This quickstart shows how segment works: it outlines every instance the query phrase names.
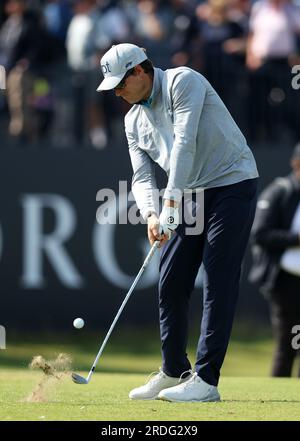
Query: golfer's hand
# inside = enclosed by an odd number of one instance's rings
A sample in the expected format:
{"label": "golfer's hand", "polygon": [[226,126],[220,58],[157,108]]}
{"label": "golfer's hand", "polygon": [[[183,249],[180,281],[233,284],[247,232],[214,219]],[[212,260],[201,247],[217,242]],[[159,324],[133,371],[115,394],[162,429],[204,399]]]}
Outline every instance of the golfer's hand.
{"label": "golfer's hand", "polygon": [[163,207],[162,211],[159,217],[159,232],[169,236],[170,237],[172,232],[178,227],[179,223],[179,211],[178,207],[169,205],[167,205],[169,201],[163,206]]}
{"label": "golfer's hand", "polygon": [[159,219],[155,213],[152,213],[150,217],[148,217],[148,222],[147,220],[148,226],[148,238],[151,245],[152,246],[155,241],[159,240],[161,242],[160,243],[159,247],[163,246],[167,241],[169,239],[169,235],[167,234],[160,234],[159,231],[160,227],[159,223]]}

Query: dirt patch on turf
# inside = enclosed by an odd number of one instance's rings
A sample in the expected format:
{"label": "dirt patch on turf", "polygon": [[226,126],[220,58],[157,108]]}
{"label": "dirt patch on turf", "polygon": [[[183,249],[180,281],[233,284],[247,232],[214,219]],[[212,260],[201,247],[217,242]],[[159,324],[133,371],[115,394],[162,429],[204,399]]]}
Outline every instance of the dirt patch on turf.
{"label": "dirt patch on turf", "polygon": [[72,361],[71,357],[67,354],[60,353],[55,360],[46,360],[40,355],[34,356],[29,366],[32,369],[38,369],[42,370],[43,374],[42,379],[30,394],[26,397],[24,401],[29,402],[42,402],[46,401],[49,394],[64,378],[71,375],[71,369]]}

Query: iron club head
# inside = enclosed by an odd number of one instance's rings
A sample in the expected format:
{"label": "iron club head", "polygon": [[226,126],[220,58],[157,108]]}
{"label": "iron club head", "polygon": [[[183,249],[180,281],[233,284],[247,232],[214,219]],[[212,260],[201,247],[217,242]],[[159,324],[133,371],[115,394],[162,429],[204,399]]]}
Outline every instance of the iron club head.
{"label": "iron club head", "polygon": [[79,384],[88,384],[88,381],[83,377],[75,373],[72,373],[72,379],[74,383]]}

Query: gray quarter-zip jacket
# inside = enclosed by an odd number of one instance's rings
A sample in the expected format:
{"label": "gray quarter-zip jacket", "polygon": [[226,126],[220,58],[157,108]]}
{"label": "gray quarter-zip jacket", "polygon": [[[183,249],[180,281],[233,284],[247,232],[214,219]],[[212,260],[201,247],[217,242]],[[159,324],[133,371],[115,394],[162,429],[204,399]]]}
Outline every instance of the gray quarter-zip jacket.
{"label": "gray quarter-zip jacket", "polygon": [[125,117],[125,128],[133,170],[132,189],[138,207],[145,220],[149,212],[158,212],[156,193],[157,189],[154,170],[154,161],[168,174],[168,182],[163,198],[180,201],[184,190],[193,189],[219,187],[258,177],[256,163],[244,137],[222,101],[209,83],[202,75],[185,66],[164,71],[155,67],[152,92],[148,105],[134,104]]}

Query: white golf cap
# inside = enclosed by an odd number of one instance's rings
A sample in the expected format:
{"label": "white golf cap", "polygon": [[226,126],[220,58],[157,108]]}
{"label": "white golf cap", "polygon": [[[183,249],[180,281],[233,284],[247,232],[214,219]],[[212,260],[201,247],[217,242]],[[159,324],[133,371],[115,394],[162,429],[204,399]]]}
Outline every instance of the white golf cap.
{"label": "white golf cap", "polygon": [[112,46],[103,56],[101,60],[101,68],[104,78],[103,80],[97,89],[97,91],[108,90],[115,88],[122,79],[126,73],[126,72],[144,61],[148,58],[144,50],[136,45],[127,43],[123,43],[116,45]]}

